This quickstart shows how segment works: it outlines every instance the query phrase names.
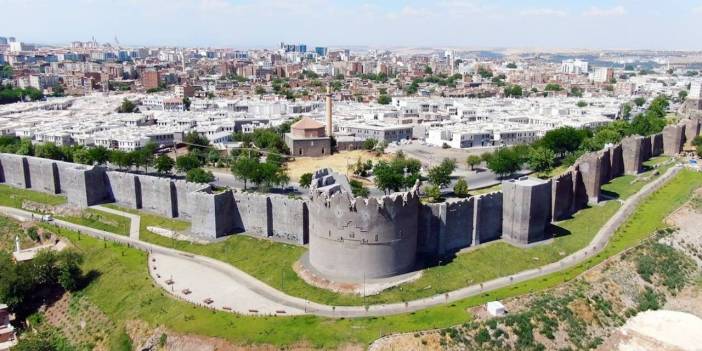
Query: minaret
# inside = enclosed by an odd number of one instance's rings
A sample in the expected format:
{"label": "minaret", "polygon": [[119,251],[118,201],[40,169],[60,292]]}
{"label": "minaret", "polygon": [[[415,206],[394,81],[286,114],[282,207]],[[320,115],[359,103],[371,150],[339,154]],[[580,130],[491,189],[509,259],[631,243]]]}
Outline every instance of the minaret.
{"label": "minaret", "polygon": [[326,133],[328,137],[329,137],[333,136],[332,107],[332,95],[330,86],[328,84],[327,88],[326,101]]}

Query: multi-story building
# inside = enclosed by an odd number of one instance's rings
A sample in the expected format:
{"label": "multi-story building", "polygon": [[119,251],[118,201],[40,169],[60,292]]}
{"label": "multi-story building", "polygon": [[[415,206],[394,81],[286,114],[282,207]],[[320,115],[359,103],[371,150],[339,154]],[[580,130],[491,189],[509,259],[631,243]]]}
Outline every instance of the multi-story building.
{"label": "multi-story building", "polygon": [[612,68],[599,67],[594,70],[594,71],[591,76],[591,80],[596,83],[604,83],[612,81],[614,77],[614,72]]}
{"label": "multi-story building", "polygon": [[147,70],[143,72],[141,81],[143,87],[147,90],[151,89],[155,89],[159,87],[160,79],[160,75],[159,71],[155,69],[150,69],[152,70]]}
{"label": "multi-story building", "polygon": [[573,60],[566,60],[562,62],[561,67],[561,72],[569,74],[586,74],[589,69],[589,63],[578,59]]}

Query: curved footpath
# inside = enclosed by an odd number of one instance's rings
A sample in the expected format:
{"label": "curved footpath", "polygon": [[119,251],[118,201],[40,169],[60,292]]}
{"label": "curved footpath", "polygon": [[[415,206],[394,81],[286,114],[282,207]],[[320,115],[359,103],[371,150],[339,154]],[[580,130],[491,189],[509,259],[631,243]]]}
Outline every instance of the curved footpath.
{"label": "curved footpath", "polygon": [[[144,251],[188,259],[193,262],[221,272],[252,291],[267,299],[291,308],[303,310],[307,314],[336,318],[345,317],[365,317],[390,315],[411,312],[459,300],[560,271],[574,266],[590,258],[602,250],[620,225],[629,218],[641,200],[657,190],[683,168],[677,164],[655,180],[645,185],[639,192],[627,199],[619,209],[598,232],[588,246],[556,262],[534,269],[523,271],[510,276],[498,278],[445,293],[407,302],[361,306],[333,306],[316,303],[301,298],[288,295],[264,283],[227,263],[204,256],[195,255],[141,241],[137,239],[87,227],[56,219],[52,222],[57,226],[81,232],[97,238],[121,243]],[[0,212],[21,220],[26,220],[32,217],[32,212],[0,206]],[[123,215],[130,215],[120,211],[112,210]]]}

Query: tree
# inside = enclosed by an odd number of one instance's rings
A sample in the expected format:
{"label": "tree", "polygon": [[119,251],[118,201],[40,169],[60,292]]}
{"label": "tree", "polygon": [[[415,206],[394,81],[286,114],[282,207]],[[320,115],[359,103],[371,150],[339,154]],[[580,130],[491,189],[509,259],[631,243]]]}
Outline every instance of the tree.
{"label": "tree", "polygon": [[251,157],[245,154],[241,154],[240,156],[236,158],[232,164],[230,169],[233,175],[238,178],[244,182],[244,190],[246,190],[248,181],[252,181],[256,176],[257,169],[259,165],[259,161],[258,157]]}
{"label": "tree", "polygon": [[266,94],[267,92],[265,88],[259,85],[258,84],[255,88],[255,94],[260,95]]}
{"label": "tree", "polygon": [[576,104],[577,107],[582,108],[586,107],[588,105],[587,102],[583,101],[584,100],[579,100]]}
{"label": "tree", "polygon": [[185,110],[190,110],[191,103],[191,99],[190,101],[189,97],[185,96],[186,97],[183,97],[182,101]]}
{"label": "tree", "polygon": [[33,156],[35,152],[35,148],[30,139],[26,138],[22,138],[20,141],[19,146],[16,152],[17,154],[27,156]]}
{"label": "tree", "polygon": [[353,196],[358,197],[364,197],[362,198],[368,197],[369,193],[369,190],[365,187],[364,187],[363,183],[357,180],[353,179],[349,181],[349,184],[351,188]]}
{"label": "tree", "polygon": [[120,113],[134,113],[139,112],[139,111],[135,103],[130,100],[126,98],[124,98],[120,106],[118,107],[117,112]]}
{"label": "tree", "polygon": [[511,62],[506,65],[506,68],[511,69],[516,69],[517,67],[516,63],[512,62]]}
{"label": "tree", "polygon": [[532,171],[541,172],[548,171],[552,169],[555,163],[555,153],[551,150],[544,147],[537,147],[531,149],[529,153],[527,162]]}
{"label": "tree", "polygon": [[666,116],[668,107],[669,107],[669,102],[666,96],[660,95],[653,99],[649,106],[648,111],[649,112],[660,118],[664,118]]}
{"label": "tree", "polygon": [[571,152],[577,150],[585,139],[589,136],[589,131],[582,129],[576,129],[572,127],[563,127],[551,130],[545,133],[544,137],[537,142],[537,144],[545,147],[551,150],[558,155],[562,155],[567,152]]}
{"label": "tree", "polygon": [[562,88],[559,84],[553,83],[549,83],[545,86],[544,91],[561,91],[562,89]]}
{"label": "tree", "polygon": [[571,86],[570,95],[573,96],[577,97],[581,97],[583,96],[583,92],[581,88],[579,87],[574,87],[576,86],[572,87]]}
{"label": "tree", "polygon": [[67,161],[66,156],[62,152],[59,147],[58,147],[53,143],[46,143],[35,146],[34,155],[37,157],[55,160]]}
{"label": "tree", "polygon": [[90,165],[92,165],[92,161],[89,156],[88,153],[89,153],[89,149],[85,148],[77,148],[73,153],[73,162],[81,164]]}
{"label": "tree", "polygon": [[631,115],[632,107],[630,103],[626,103],[622,105],[621,110],[621,117],[624,119],[629,119]]}
{"label": "tree", "polygon": [[490,70],[485,68],[481,66],[481,67],[478,68],[478,71],[477,71],[481,78],[486,79],[490,78],[494,75],[493,74]]}
{"label": "tree", "polygon": [[216,165],[221,159],[221,155],[220,155],[219,151],[212,149],[208,152],[207,157],[207,162],[212,165]]}
{"label": "tree", "polygon": [[170,173],[174,167],[176,162],[170,157],[165,154],[161,154],[156,158],[154,166],[159,174],[163,174]]}
{"label": "tree", "polygon": [[65,91],[64,87],[60,84],[57,83],[52,86],[52,95],[55,97],[61,97],[65,96]]}
{"label": "tree", "polygon": [[505,97],[521,97],[523,94],[523,90],[521,86],[515,84],[504,88],[504,93]]}
{"label": "tree", "polygon": [[684,90],[682,90],[678,92],[678,99],[681,101],[685,101],[688,95],[688,92]]}
{"label": "tree", "polygon": [[109,159],[109,155],[110,153],[108,149],[102,146],[98,146],[96,147],[88,148],[88,159],[90,162],[90,164],[95,164],[102,165],[106,164]]}
{"label": "tree", "polygon": [[196,156],[192,154],[180,156],[176,158],[175,168],[180,172],[184,172],[186,173],[191,170],[199,167],[202,165],[200,161]]}
{"label": "tree", "polygon": [[424,74],[431,75],[433,72],[432,68],[428,65],[424,67]]}
{"label": "tree", "polygon": [[365,150],[372,151],[376,146],[378,142],[377,140],[372,138],[369,138],[364,140],[362,146]]}
{"label": "tree", "polygon": [[523,161],[521,156],[511,148],[501,148],[493,153],[487,163],[489,169],[500,176],[511,174],[520,169]]}
{"label": "tree", "polygon": [[636,106],[641,107],[645,104],[646,100],[645,98],[641,97],[636,97],[633,101]]}
{"label": "tree", "polygon": [[184,137],[183,141],[187,144],[187,150],[192,151],[196,149],[203,150],[210,146],[210,142],[206,137],[201,135],[195,131],[187,133]]}
{"label": "tree", "polygon": [[433,203],[440,202],[442,199],[442,195],[439,187],[435,185],[429,185],[424,188],[424,192],[431,202],[435,202]]}
{"label": "tree", "polygon": [[109,155],[109,161],[120,169],[127,169],[131,167],[133,163],[131,156],[131,154],[121,150],[112,150]]}
{"label": "tree", "polygon": [[391,97],[385,94],[381,94],[380,96],[379,94],[377,101],[378,103],[383,105],[387,105],[391,103]]}
{"label": "tree", "polygon": [[467,158],[466,162],[471,168],[471,170],[474,170],[475,166],[479,165],[482,161],[481,157],[477,155],[471,155]]}
{"label": "tree", "polygon": [[58,254],[58,274],[57,281],[67,291],[76,291],[80,286],[82,275],[82,271],[80,266],[83,262],[83,256],[76,252],[68,250]]}
{"label": "tree", "polygon": [[455,196],[463,198],[468,197],[469,193],[468,192],[468,185],[465,179],[462,178],[457,181],[455,185],[454,184],[453,192]]}
{"label": "tree", "polygon": [[189,170],[186,174],[186,180],[190,182],[199,183],[208,183],[213,182],[215,178],[212,172],[201,168],[196,168]]}
{"label": "tree", "polygon": [[631,122],[631,130],[633,134],[637,134],[639,135],[646,136],[661,132],[666,125],[666,120],[662,117],[658,116],[656,112],[648,111],[635,116]]}
{"label": "tree", "polygon": [[3,79],[11,79],[13,76],[13,69],[11,65],[7,63],[4,63],[2,67],[2,69],[0,69],[0,78]]}
{"label": "tree", "polygon": [[155,154],[158,147],[155,143],[149,142],[140,149],[136,151],[136,156],[135,156],[138,160],[139,164],[143,165],[145,168],[145,173],[148,173],[149,166],[153,165]]}
{"label": "tree", "polygon": [[373,169],[373,175],[376,186],[387,194],[390,191],[399,191],[404,184],[403,180],[404,176],[402,170],[393,167],[389,162],[382,160],[377,162]]}
{"label": "tree", "polygon": [[450,159],[446,158],[439,165],[429,169],[428,174],[428,178],[430,182],[434,185],[441,187],[445,187],[450,183],[451,179],[450,177],[456,166],[455,161]]}
{"label": "tree", "polygon": [[311,185],[312,181],[312,177],[313,177],[312,173],[305,173],[301,175],[299,181],[300,186],[304,188],[309,188]]}

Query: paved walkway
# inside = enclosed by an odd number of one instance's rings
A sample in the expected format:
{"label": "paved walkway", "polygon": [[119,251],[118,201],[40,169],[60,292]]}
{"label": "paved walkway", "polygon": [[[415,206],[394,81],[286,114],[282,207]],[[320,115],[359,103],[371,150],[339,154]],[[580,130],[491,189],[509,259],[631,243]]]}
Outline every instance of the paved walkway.
{"label": "paved walkway", "polygon": [[91,207],[97,210],[129,218],[131,222],[130,223],[130,238],[137,240],[139,240],[140,234],[140,216],[135,214],[117,210],[100,205],[92,206]]}
{"label": "paved walkway", "polygon": [[[291,310],[303,310],[305,313],[334,318],[347,317],[383,316],[416,311],[442,304],[449,303],[486,292],[554,273],[574,266],[590,258],[602,250],[616,230],[634,211],[641,200],[662,186],[681,170],[682,166],[674,166],[661,176],[646,185],[634,195],[628,198],[615,214],[605,224],[598,232],[588,246],[556,262],[534,269],[524,271],[508,276],[469,286],[443,294],[401,303],[382,304],[367,306],[332,306],[311,302],[301,298],[288,295],[264,283],[229,264],[207,257],[190,254],[148,243],[135,239],[59,220],[53,220],[54,225],[75,230],[102,239],[123,243],[148,252],[183,258],[194,264],[218,270],[234,281],[266,299],[285,306]],[[0,207],[0,212],[16,217],[29,217],[32,213],[12,208]]]}
{"label": "paved walkway", "polygon": [[251,315],[297,315],[304,314],[304,310],[289,307],[266,298],[238,283],[222,271],[208,266],[196,265],[186,257],[154,253],[149,256],[149,271],[152,278],[159,286],[177,298],[205,307]]}

